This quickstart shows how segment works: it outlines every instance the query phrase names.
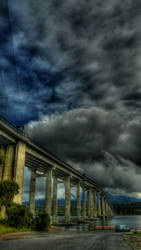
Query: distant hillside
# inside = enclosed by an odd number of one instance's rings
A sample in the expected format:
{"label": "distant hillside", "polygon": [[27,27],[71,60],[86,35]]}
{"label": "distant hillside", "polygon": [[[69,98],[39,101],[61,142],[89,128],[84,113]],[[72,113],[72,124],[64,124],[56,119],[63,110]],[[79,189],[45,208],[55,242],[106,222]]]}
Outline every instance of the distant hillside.
{"label": "distant hillside", "polygon": [[106,193],[109,200],[112,204],[128,204],[137,203],[141,202],[141,199],[135,198],[136,197],[122,196],[114,196],[108,193]]}
{"label": "distant hillside", "polygon": [[[114,196],[108,193],[106,193],[109,201],[113,204],[129,204],[138,203],[140,202],[141,204],[141,199],[135,198],[136,197],[120,196]],[[45,199],[39,199],[34,203],[36,203],[36,207],[40,207],[41,205],[41,207],[45,206]],[[75,196],[72,193],[71,195],[71,205],[76,205],[77,201]],[[64,206],[65,204],[65,199],[58,199],[58,205],[60,206]],[[29,206],[29,202],[27,201],[23,202],[24,205]],[[82,201],[82,193],[81,195],[81,203]],[[86,203],[87,201],[87,196],[86,198]]]}
{"label": "distant hillside", "polygon": [[[35,201],[36,208],[37,207],[44,207],[45,205],[45,199],[39,199]],[[58,206],[64,206],[65,204],[65,199],[58,199]],[[76,199],[71,199],[71,205],[76,205],[77,201]],[[25,201],[24,203],[23,201],[23,205],[29,206],[29,201]]]}

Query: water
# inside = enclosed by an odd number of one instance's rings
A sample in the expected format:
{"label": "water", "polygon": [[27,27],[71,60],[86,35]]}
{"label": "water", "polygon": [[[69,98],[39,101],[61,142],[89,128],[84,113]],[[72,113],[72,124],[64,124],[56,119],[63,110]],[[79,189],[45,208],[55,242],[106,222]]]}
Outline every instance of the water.
{"label": "water", "polygon": [[120,224],[124,225],[127,225],[132,227],[133,226],[137,227],[141,227],[141,215],[136,215],[132,216],[117,216],[113,217],[111,221],[108,221],[112,224],[110,225],[122,225]]}
{"label": "water", "polygon": [[[137,215],[133,216],[114,216],[113,218],[106,220],[100,220],[94,221],[87,223],[82,223],[80,224],[67,227],[66,226],[62,226],[60,227],[64,230],[77,231],[89,231],[91,227],[96,226],[110,226],[123,225],[127,225],[131,227],[141,227],[141,215]],[[63,222],[64,220],[64,216],[60,217],[59,215],[58,220],[59,218],[59,222]],[[72,218],[71,216],[71,221],[76,221],[77,217],[73,216]]]}

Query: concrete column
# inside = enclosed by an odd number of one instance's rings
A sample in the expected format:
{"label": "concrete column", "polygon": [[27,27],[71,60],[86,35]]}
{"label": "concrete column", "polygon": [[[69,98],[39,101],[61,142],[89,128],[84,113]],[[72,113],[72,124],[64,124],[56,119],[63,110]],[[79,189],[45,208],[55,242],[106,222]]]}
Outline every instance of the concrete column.
{"label": "concrete column", "polygon": [[94,200],[93,189],[91,189],[91,218],[94,218]]}
{"label": "concrete column", "polygon": [[80,182],[78,182],[77,185],[77,219],[80,220],[81,220],[81,205],[80,192]]}
{"label": "concrete column", "polygon": [[29,201],[30,210],[34,215],[35,213],[35,198],[36,184],[36,174],[34,170],[31,170],[30,185]]}
{"label": "concrete column", "polygon": [[8,145],[6,151],[5,165],[4,170],[3,176],[3,180],[12,180],[13,178],[13,169],[14,157],[15,149],[14,145]]}
{"label": "concrete column", "polygon": [[19,140],[16,146],[15,158],[14,165],[14,180],[17,184],[18,182],[19,188],[19,193],[15,196],[13,201],[16,203],[21,204],[22,204],[22,196],[23,188],[24,172],[25,161],[26,149],[26,144],[24,142],[20,141]]}
{"label": "concrete column", "polygon": [[105,216],[108,217],[108,213],[107,204],[107,200],[105,198]]}
{"label": "concrete column", "polygon": [[85,186],[83,186],[83,212],[82,210],[83,214],[83,218],[87,217],[86,216],[86,206],[85,193]]}
{"label": "concrete column", "polygon": [[52,169],[49,169],[46,174],[46,184],[45,199],[45,212],[48,213],[48,214],[51,218],[51,201],[52,185]]}
{"label": "concrete column", "polygon": [[96,190],[93,190],[93,205],[94,207],[93,212],[93,216],[94,218],[97,217],[97,210],[96,197]]}
{"label": "concrete column", "polygon": [[103,195],[101,198],[102,212],[102,217],[105,218],[105,203]]}
{"label": "concrete column", "polygon": [[98,212],[98,216],[101,217],[101,199],[100,192],[98,192],[97,195],[97,206]]}
{"label": "concrete column", "polygon": [[[0,181],[4,180],[3,179],[4,169],[5,165],[4,158],[1,162],[1,158],[0,161]],[[4,148],[0,148],[0,151],[1,149],[3,153],[3,150],[5,155],[5,151]]]}
{"label": "concrete column", "polygon": [[3,178],[3,164],[0,164],[0,182]]}
{"label": "concrete column", "polygon": [[89,187],[88,192],[88,218],[91,218],[91,189]]}
{"label": "concrete column", "polygon": [[57,194],[57,178],[55,175],[53,178],[53,224],[56,224],[58,221],[58,217],[57,219],[58,213],[58,209]]}
{"label": "concrete column", "polygon": [[65,179],[65,220],[66,224],[69,224],[70,222],[70,176],[66,176]]}

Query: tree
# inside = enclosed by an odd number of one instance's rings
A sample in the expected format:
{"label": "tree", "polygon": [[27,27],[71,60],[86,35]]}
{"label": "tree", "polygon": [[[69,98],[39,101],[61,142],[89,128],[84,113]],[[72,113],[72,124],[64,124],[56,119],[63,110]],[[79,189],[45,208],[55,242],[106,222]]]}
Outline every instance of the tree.
{"label": "tree", "polygon": [[5,181],[0,181],[0,206],[5,206],[7,208],[10,203],[13,199],[16,194],[18,194],[19,190],[19,185],[13,181],[7,180]]}

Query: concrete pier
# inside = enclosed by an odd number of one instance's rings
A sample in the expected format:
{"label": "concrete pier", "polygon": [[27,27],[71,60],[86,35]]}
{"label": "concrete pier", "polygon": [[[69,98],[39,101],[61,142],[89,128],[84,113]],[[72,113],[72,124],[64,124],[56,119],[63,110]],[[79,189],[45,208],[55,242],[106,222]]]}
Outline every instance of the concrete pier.
{"label": "concrete pier", "polygon": [[65,179],[65,223],[68,224],[70,223],[70,176],[66,176]]}
{"label": "concrete pier", "polygon": [[77,185],[77,219],[80,220],[81,220],[81,205],[80,192],[80,182],[78,182]]}
{"label": "concrete pier", "polygon": [[17,184],[18,182],[19,188],[19,193],[15,196],[13,201],[16,203],[21,204],[22,204],[22,196],[23,188],[24,172],[25,160],[26,148],[26,144],[24,142],[20,141],[18,141],[18,143],[16,145],[16,149],[14,165],[14,180]]}
{"label": "concrete pier", "polygon": [[51,201],[52,185],[52,169],[49,169],[46,174],[46,185],[45,200],[45,210],[47,214],[48,212],[48,214],[51,218]]}
{"label": "concrete pier", "polygon": [[93,216],[94,218],[97,217],[97,211],[96,198],[96,190],[93,190]]}
{"label": "concrete pier", "polygon": [[91,218],[92,217],[91,210],[92,210],[91,207],[91,188],[89,188],[88,191],[88,218]]}
{"label": "concrete pier", "polygon": [[105,217],[105,200],[103,196],[101,196],[101,200],[102,212],[102,216],[104,220]]}
{"label": "concrete pier", "polygon": [[34,215],[35,213],[35,198],[36,184],[36,174],[34,170],[31,170],[30,185],[29,201],[30,212],[31,211]]}
{"label": "concrete pier", "polygon": [[85,187],[84,185],[82,189],[83,195],[83,204],[82,202],[83,206],[82,210],[83,208],[82,213],[83,217],[85,220],[86,214],[86,206],[85,193],[86,189],[85,191]]}
{"label": "concrete pier", "polygon": [[7,147],[6,154],[5,163],[3,176],[3,180],[12,180],[13,178],[13,166],[14,160],[15,146],[13,145],[8,145]]}
{"label": "concrete pier", "polygon": [[102,212],[101,209],[101,197],[100,192],[97,192],[97,200],[98,198],[97,203],[98,217],[101,217],[102,214],[100,213]]}
{"label": "concrete pier", "polygon": [[58,215],[58,209],[57,194],[57,178],[55,175],[53,178],[53,224],[56,224],[58,221],[57,217]]}

